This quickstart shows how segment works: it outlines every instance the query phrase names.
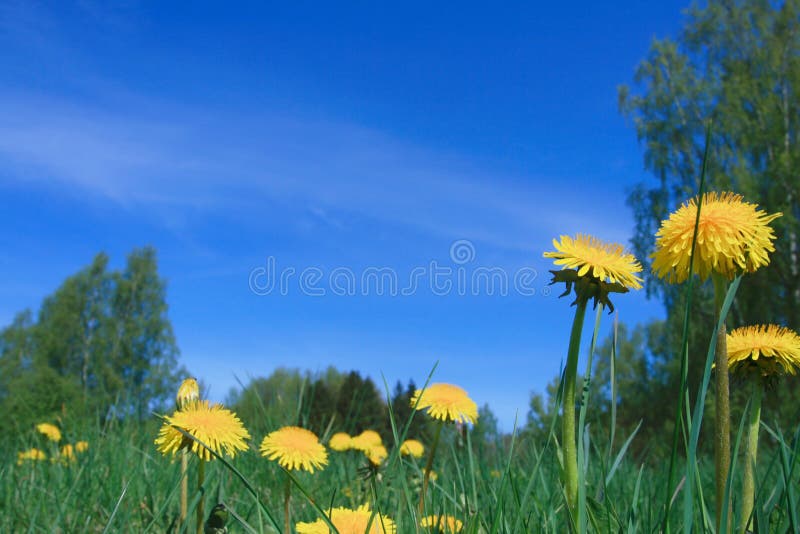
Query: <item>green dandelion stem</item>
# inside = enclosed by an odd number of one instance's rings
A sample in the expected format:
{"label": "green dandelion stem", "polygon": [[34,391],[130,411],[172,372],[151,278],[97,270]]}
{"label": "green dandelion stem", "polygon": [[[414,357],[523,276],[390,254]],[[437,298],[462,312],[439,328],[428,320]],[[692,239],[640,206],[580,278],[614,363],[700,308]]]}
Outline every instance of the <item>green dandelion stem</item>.
{"label": "green dandelion stem", "polygon": [[181,451],[181,465],[180,508],[179,525],[183,525],[186,521],[188,513],[188,508],[187,504],[188,500],[188,454],[186,450]]}
{"label": "green dandelion stem", "polygon": [[285,484],[284,504],[285,526],[285,531],[287,534],[292,532],[291,531],[290,506],[291,490],[292,481],[287,472]]}
{"label": "green dandelion stem", "polygon": [[740,532],[745,533],[751,523],[751,517],[754,507],[755,479],[761,410],[761,403],[763,387],[759,374],[752,377],[753,390],[748,423],[748,436],[746,446],[745,461],[742,488],[742,507]]}
{"label": "green dandelion stem", "polygon": [[196,514],[197,534],[204,534],[204,524],[205,520],[204,515],[204,502],[203,487],[205,479],[205,460],[200,457],[198,467],[197,488],[200,498],[196,510]]}
{"label": "green dandelion stem", "polygon": [[420,516],[424,516],[425,506],[425,497],[433,464],[435,453],[438,446],[443,426],[444,426],[444,420],[439,420],[433,442],[431,446],[425,468],[422,487],[420,492],[419,509]]}
{"label": "green dandelion stem", "polygon": [[588,299],[579,296],[578,299],[570,337],[564,381],[562,425],[563,471],[563,482],[565,487],[568,507],[573,517],[577,510],[578,486],[578,470],[577,459],[575,398],[576,392],[577,370],[580,347],[581,337]]}
{"label": "green dandelion stem", "polygon": [[725,320],[720,318],[727,289],[727,281],[723,276],[715,272],[712,276],[714,288],[715,316],[720,325],[717,335],[715,357],[716,408],[715,415],[715,463],[716,497],[717,506],[716,513],[716,523],[718,531],[730,531],[730,524],[722,530],[721,523],[724,508],[728,507],[727,524],[731,522],[732,512],[730,502],[725,502],[725,493],[730,463],[730,423],[729,378]]}

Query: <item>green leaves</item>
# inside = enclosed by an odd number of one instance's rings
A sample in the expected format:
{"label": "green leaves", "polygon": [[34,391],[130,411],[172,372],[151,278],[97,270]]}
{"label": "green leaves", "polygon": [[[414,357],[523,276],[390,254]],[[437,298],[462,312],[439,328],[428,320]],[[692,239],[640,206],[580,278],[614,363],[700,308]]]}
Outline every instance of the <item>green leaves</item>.
{"label": "green leaves", "polygon": [[165,283],[158,273],[155,249],[143,248],[130,253],[124,270],[108,270],[108,255],[98,254],[90,265],[68,278],[43,302],[36,321],[28,311],[21,314],[0,335],[0,410],[16,414],[13,420],[0,421],[0,432],[30,427],[37,419],[61,415],[66,411],[76,417],[88,413],[105,415],[111,411],[117,416],[146,415],[148,406],[166,400],[172,396],[178,381],[177,347],[167,314]]}

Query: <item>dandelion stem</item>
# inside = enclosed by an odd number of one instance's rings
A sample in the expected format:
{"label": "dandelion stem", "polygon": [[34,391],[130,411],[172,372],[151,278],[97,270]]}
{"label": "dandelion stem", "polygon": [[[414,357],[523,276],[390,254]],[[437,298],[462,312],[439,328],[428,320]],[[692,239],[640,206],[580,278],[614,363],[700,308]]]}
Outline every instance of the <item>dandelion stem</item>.
{"label": "dandelion stem", "polygon": [[291,534],[290,502],[291,492],[291,480],[287,473],[285,487],[284,504],[285,526],[285,534]]}
{"label": "dandelion stem", "polygon": [[188,454],[186,450],[183,450],[181,456],[181,484],[180,505],[179,526],[185,524],[188,513],[188,508],[187,504],[188,500]]}
{"label": "dandelion stem", "polygon": [[200,496],[196,511],[197,534],[204,534],[204,501],[203,488],[205,476],[205,460],[201,458],[199,460],[198,468],[197,489]]}
{"label": "dandelion stem", "polygon": [[[732,516],[730,502],[723,502],[730,464],[730,416],[729,393],[729,375],[725,324],[724,319],[717,334],[715,357],[716,408],[715,413],[715,462],[716,496],[717,507],[716,514],[716,525],[719,532],[730,532],[730,523],[724,529],[721,526],[722,511],[728,506],[727,523],[731,521]],[[712,276],[714,288],[715,312],[715,318],[719,321],[727,289],[727,282],[723,276],[715,272]]]}
{"label": "dandelion stem", "polygon": [[754,375],[752,379],[753,390],[748,423],[748,437],[742,487],[742,508],[740,532],[745,533],[751,523],[751,517],[754,507],[755,483],[755,471],[757,463],[758,436],[760,424],[761,404],[763,385],[759,375]]}
{"label": "dandelion stem", "polygon": [[578,296],[577,304],[570,337],[564,380],[562,424],[563,472],[563,482],[566,490],[567,502],[570,512],[574,516],[577,511],[578,483],[578,475],[575,420],[575,395],[577,376],[577,370],[581,336],[588,299]]}
{"label": "dandelion stem", "polygon": [[429,482],[430,474],[432,470],[434,456],[440,439],[442,429],[444,424],[444,420],[439,420],[433,442],[431,446],[425,468],[422,487],[420,492],[419,509],[420,516],[424,516],[425,506],[425,496]]}

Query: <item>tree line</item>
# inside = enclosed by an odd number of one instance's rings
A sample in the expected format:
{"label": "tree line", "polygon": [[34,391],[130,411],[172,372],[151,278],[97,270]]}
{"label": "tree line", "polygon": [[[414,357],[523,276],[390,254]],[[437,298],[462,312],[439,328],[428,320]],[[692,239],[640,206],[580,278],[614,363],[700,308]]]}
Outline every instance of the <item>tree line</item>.
{"label": "tree line", "polygon": [[155,249],[148,247],[131,251],[123,269],[109,269],[109,257],[103,253],[96,255],[91,264],[65,280],[55,292],[44,299],[37,314],[27,310],[18,313],[10,325],[0,331],[0,410],[14,416],[0,419],[0,430],[21,432],[28,429],[35,422],[59,417],[91,415],[101,420],[111,417],[145,417],[153,407],[162,405],[171,398],[179,379],[186,372],[177,364],[178,349],[167,313],[165,281],[158,274]]}
{"label": "tree line", "polygon": [[[340,431],[354,436],[365,430],[376,430],[387,444],[395,441],[392,420],[399,436],[408,427],[406,438],[425,440],[431,438],[434,429],[429,418],[414,414],[411,399],[418,386],[411,379],[404,384],[399,380],[390,391],[384,383],[379,386],[370,378],[362,376],[358,371],[341,372],[332,366],[322,372],[315,373],[294,369],[278,368],[270,376],[252,378],[245,387],[231,390],[226,401],[258,436],[284,425],[298,425],[309,429],[324,437]],[[483,445],[489,445],[499,438],[498,422],[486,404],[479,410],[479,422],[473,429],[473,440]]]}
{"label": "tree line", "polygon": [[[97,254],[90,264],[65,280],[52,294],[44,299],[37,313],[24,309],[0,333],[0,410],[13,416],[0,419],[0,431],[5,435],[26,435],[38,421],[93,418],[102,423],[110,419],[147,420],[153,410],[164,412],[172,409],[177,385],[189,372],[178,363],[179,350],[167,312],[166,282],[158,273],[156,251],[151,246],[131,251],[123,269],[111,270],[106,253]],[[390,393],[356,371],[342,372],[332,367],[321,373],[279,368],[267,377],[255,377],[240,389],[231,391],[226,401],[255,432],[264,433],[284,424],[298,424],[323,435],[329,431],[343,431],[355,435],[366,429],[377,430],[388,444],[393,442],[390,411],[400,432],[410,420],[408,437],[426,438],[426,417],[411,418],[411,399],[417,387],[413,381],[398,382]],[[478,431],[492,437],[497,434],[497,420],[486,405]]]}

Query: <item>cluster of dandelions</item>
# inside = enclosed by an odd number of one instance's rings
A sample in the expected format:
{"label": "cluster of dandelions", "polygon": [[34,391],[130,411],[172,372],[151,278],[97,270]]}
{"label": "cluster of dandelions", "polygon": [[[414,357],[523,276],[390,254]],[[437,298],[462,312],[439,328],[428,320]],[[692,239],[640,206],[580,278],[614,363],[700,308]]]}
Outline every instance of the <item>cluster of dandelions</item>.
{"label": "cluster of dandelions", "polygon": [[[47,422],[36,424],[35,430],[40,437],[48,442],[49,446],[45,446],[41,448],[33,447],[17,453],[17,465],[21,465],[28,462],[39,462],[48,460],[64,464],[68,464],[76,461],[78,456],[86,452],[89,447],[88,441],[80,440],[73,444],[69,443],[58,445],[62,440],[62,433],[57,425]],[[49,454],[43,450],[48,448],[53,451]]]}
{"label": "cluster of dandelions", "polygon": [[[724,303],[732,279],[767,266],[770,262],[769,254],[774,251],[775,232],[770,224],[780,217],[781,213],[767,214],[755,204],[747,202],[739,194],[711,192],[685,202],[663,222],[656,235],[656,249],[652,256],[654,273],[671,283],[678,283],[688,279],[694,271],[701,280],[713,279],[715,316],[720,326],[716,334],[715,366],[715,406],[714,439],[716,500],[716,528],[730,531],[731,502],[725,500],[731,461],[730,429],[729,372],[738,372],[749,367],[745,361],[749,358],[765,374],[773,375],[791,368],[797,353],[785,346],[788,333],[777,328],[739,328],[727,336]],[[750,413],[751,423],[746,454],[743,484],[741,532],[748,529],[754,499],[752,467],[756,460],[758,425],[753,423],[760,418],[760,381],[753,384]],[[722,524],[722,516],[727,516],[727,524]]]}
{"label": "cluster of dandelions", "polygon": [[[162,454],[172,456],[181,451],[195,455],[198,459],[198,493],[202,494],[204,463],[224,455],[233,458],[240,452],[248,450],[249,433],[236,415],[219,404],[212,404],[200,398],[197,382],[191,378],[182,383],[176,397],[177,410],[171,415],[163,418],[163,424],[154,443]],[[436,478],[431,466],[444,423],[464,424],[477,422],[478,414],[477,406],[461,387],[439,383],[415,392],[410,405],[417,410],[425,411],[439,423],[424,472],[424,482],[420,492],[419,526],[444,532],[460,532],[464,524],[460,519],[449,515],[425,515],[425,496],[428,480]],[[284,500],[285,532],[291,532],[291,471],[306,471],[312,475],[326,467],[329,461],[327,449],[312,431],[296,426],[285,426],[269,433],[261,440],[259,451],[262,456],[277,463],[286,473]],[[396,526],[392,518],[371,509],[368,503],[355,508],[333,507],[328,510],[326,517],[310,522],[298,522],[295,530],[300,534],[328,533],[331,524],[342,534],[395,534]],[[353,437],[341,431],[331,436],[328,443],[332,451],[343,452],[353,450],[363,454],[374,475],[381,468],[389,454],[378,431],[368,429]],[[399,444],[398,455],[419,458],[424,456],[425,444],[415,439],[408,439]],[[215,528],[224,528],[223,514],[216,512],[222,505],[218,504],[205,524],[208,531],[210,522],[215,521]],[[203,498],[197,508],[197,531],[202,533],[203,517]],[[185,502],[182,502],[181,522],[185,520]],[[182,477],[186,478],[186,467],[184,463]]]}
{"label": "cluster of dandelions", "polygon": [[[363,454],[364,458],[374,467],[380,467],[388,457],[389,452],[379,433],[374,430],[368,429],[355,436],[351,436],[344,432],[337,432],[330,437],[328,445],[335,452],[356,451]],[[421,442],[415,439],[407,439],[399,446],[399,453],[404,456],[409,456],[415,458],[421,458],[424,454],[425,447]]]}
{"label": "cluster of dandelions", "polygon": [[[721,309],[728,283],[736,277],[769,265],[769,253],[774,251],[775,234],[770,224],[782,214],[768,214],[734,193],[708,193],[683,204],[663,222],[656,236],[656,251],[651,255],[654,274],[670,283],[684,283],[695,272],[701,280],[714,279],[715,309],[722,325]],[[562,477],[569,521],[577,515],[578,479],[575,422],[577,363],[586,309],[591,301],[595,308],[614,310],[611,294],[623,294],[642,287],[642,264],[620,244],[606,243],[590,235],[580,234],[553,240],[554,251],[544,253],[561,269],[551,271],[554,283],[565,284],[563,296],[574,295],[575,311],[563,380],[562,427]],[[785,373],[793,373],[800,364],[800,345],[798,335],[777,325],[744,327],[727,334],[723,327],[718,333],[716,364],[717,396],[715,453],[717,468],[718,503],[722,502],[720,491],[726,481],[729,462],[729,423],[727,374],[730,370],[752,378],[753,392],[743,491],[743,529],[748,528],[752,509],[753,473],[756,457],[761,390],[766,379]],[[155,443],[164,454],[187,450],[200,457],[200,465],[218,455],[232,456],[247,449],[249,434],[234,413],[200,399],[195,390],[186,387],[184,404],[167,419]],[[414,409],[424,411],[437,422],[435,437],[428,447],[413,439],[400,444],[397,456],[421,458],[428,452],[419,499],[418,526],[458,532],[463,523],[455,517],[426,514],[426,493],[430,479],[434,479],[433,462],[443,426],[477,422],[477,407],[462,388],[448,384],[435,384],[416,392],[411,402]],[[285,513],[286,531],[290,531],[290,471],[303,470],[313,474],[326,467],[329,461],[327,449],[313,432],[293,425],[275,430],[264,437],[258,450],[286,471]],[[341,532],[394,532],[394,521],[364,505],[354,509],[331,507],[325,518],[295,524],[298,533],[327,532],[330,523]],[[364,456],[373,475],[388,461],[389,452],[376,431],[366,430],[354,437],[339,431],[329,438],[328,445],[335,452],[356,451]],[[717,528],[722,528],[719,519],[724,503],[717,506]]]}
{"label": "cluster of dandelions", "polygon": [[[729,371],[745,374],[753,381],[747,457],[743,485],[742,532],[750,526],[754,492],[753,470],[756,460],[762,384],[765,378],[795,371],[800,364],[800,343],[797,334],[776,325],[742,327],[726,335],[725,320],[721,315],[729,281],[768,265],[776,234],[770,225],[781,213],[769,214],[737,194],[711,192],[687,201],[662,222],[656,236],[655,250],[651,257],[653,273],[669,283],[682,283],[696,273],[701,280],[714,279],[715,311],[722,327],[717,334],[716,367],[715,454],[717,501],[716,528],[728,529],[721,521],[724,494],[730,461]],[[562,270],[553,271],[553,283],[565,283],[567,296],[574,289],[576,310],[565,369],[562,417],[563,479],[568,508],[573,518],[577,511],[578,486],[575,427],[575,387],[577,371],[577,358],[586,305],[590,301],[614,309],[608,295],[641,288],[641,264],[619,244],[607,244],[591,236],[579,234],[574,238],[565,235],[553,243],[556,251],[544,253]]]}

